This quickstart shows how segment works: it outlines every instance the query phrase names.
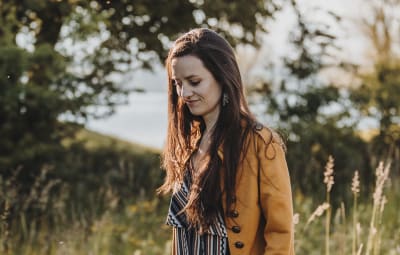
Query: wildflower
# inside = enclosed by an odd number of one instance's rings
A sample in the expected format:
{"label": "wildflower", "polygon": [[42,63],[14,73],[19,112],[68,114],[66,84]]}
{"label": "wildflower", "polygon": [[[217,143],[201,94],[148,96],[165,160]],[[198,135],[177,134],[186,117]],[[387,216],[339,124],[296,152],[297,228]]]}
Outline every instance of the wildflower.
{"label": "wildflower", "polygon": [[333,175],[334,169],[333,171],[334,164],[334,160],[332,156],[329,156],[328,161],[325,168],[324,177],[324,182],[327,186],[327,191],[330,192],[334,183],[334,179]]}

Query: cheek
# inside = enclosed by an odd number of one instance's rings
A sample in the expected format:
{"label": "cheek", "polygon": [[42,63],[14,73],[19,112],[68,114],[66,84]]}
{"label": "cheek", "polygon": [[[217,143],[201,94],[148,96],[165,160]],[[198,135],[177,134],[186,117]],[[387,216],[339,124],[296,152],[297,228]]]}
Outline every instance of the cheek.
{"label": "cheek", "polygon": [[216,100],[219,100],[221,98],[222,94],[222,90],[221,86],[218,85],[220,84],[215,84],[214,91],[213,95],[214,94],[216,98]]}

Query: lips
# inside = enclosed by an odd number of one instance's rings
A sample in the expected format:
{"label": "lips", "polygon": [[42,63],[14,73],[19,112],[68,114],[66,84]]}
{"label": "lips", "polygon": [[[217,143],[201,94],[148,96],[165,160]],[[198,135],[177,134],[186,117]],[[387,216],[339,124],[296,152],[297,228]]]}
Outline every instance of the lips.
{"label": "lips", "polygon": [[192,106],[197,102],[200,100],[188,100],[184,102],[189,106]]}

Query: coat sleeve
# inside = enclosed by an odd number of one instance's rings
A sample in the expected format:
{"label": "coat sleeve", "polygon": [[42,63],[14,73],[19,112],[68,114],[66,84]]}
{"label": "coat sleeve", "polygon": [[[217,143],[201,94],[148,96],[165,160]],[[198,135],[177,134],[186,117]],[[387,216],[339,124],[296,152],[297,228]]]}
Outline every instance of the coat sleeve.
{"label": "coat sleeve", "polygon": [[292,196],[289,173],[285,157],[285,152],[280,137],[274,137],[273,133],[268,133],[269,139],[265,139],[265,132],[262,141],[258,140],[258,151],[260,182],[260,205],[266,222],[264,230],[264,238],[266,243],[265,254],[284,255],[294,255],[294,232],[293,217]]}

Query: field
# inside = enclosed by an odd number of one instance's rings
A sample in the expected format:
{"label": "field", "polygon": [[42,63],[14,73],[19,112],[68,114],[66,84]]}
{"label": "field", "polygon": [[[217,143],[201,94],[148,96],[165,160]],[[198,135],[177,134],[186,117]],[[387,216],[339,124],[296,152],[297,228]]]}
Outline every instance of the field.
{"label": "field", "polygon": [[[60,196],[55,204],[50,209],[52,214],[44,213],[38,216],[36,221],[30,221],[28,211],[13,212],[8,209],[10,201],[4,198],[1,218],[0,253],[8,255],[20,254],[33,255],[45,254],[54,255],[74,254],[79,255],[100,255],[121,254],[138,255],[142,254],[151,255],[169,254],[171,231],[164,223],[168,205],[168,197],[157,197],[154,191],[138,192],[133,196],[123,197],[110,185],[98,192],[90,195],[90,199],[85,199],[85,204],[78,200],[67,201]],[[398,215],[400,196],[399,183],[390,176],[390,165],[384,164],[377,166],[375,185],[368,196],[360,197],[360,191],[364,188],[363,183],[356,175],[347,186],[353,193],[353,202],[334,205],[330,192],[340,180],[335,179],[334,159],[330,157],[325,169],[320,169],[324,174],[320,184],[326,187],[326,198],[322,202],[294,190],[295,228],[295,242],[296,254],[312,255],[327,254],[337,255],[360,254],[370,255],[383,254],[400,254],[400,219]],[[85,138],[88,148],[116,145],[121,150],[128,149],[136,153],[141,152],[149,153],[149,148],[133,145],[88,132],[80,135]],[[41,201],[46,199],[44,192],[31,192],[34,201]],[[2,182],[2,192],[10,197],[11,187]],[[89,141],[96,141],[95,146]]]}

